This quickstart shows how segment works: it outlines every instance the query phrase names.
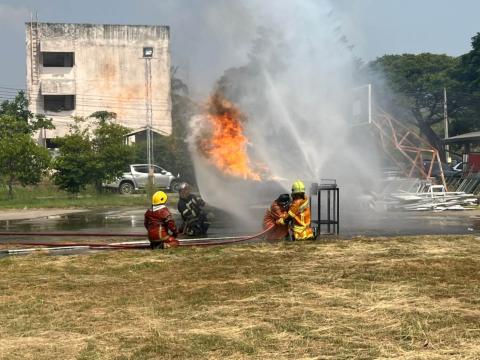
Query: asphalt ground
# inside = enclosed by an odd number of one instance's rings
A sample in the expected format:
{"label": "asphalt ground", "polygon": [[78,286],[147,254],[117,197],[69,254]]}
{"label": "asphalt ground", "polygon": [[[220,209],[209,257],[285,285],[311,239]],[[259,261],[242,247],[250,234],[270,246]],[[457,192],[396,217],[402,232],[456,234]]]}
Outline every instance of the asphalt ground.
{"label": "asphalt ground", "polygon": [[[346,211],[340,213],[340,237],[349,238],[359,236],[387,236],[441,234],[480,234],[480,210],[464,210],[466,211],[420,212],[398,212]],[[39,212],[35,218],[7,220],[0,220],[0,231],[37,233],[42,232],[76,232],[81,239],[81,233],[114,233],[131,234],[144,233],[143,220],[145,209],[140,208],[130,209],[117,209],[89,211],[42,216]],[[250,209],[253,221],[247,225],[242,225],[227,213],[214,209],[215,217],[209,231],[209,237],[234,236],[254,234],[261,231],[262,220],[265,209],[260,206]],[[18,242],[27,240],[56,241],[60,239],[55,237],[21,236],[0,237],[0,243],[11,242]],[[178,211],[173,210],[174,216],[180,223]],[[92,242],[92,237],[87,240]],[[68,240],[62,237],[62,241]]]}

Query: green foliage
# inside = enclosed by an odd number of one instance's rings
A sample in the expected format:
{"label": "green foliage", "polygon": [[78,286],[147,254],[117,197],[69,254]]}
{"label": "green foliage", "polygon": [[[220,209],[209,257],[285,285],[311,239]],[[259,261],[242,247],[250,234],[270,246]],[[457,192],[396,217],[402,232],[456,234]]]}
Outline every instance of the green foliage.
{"label": "green foliage", "polygon": [[[376,101],[380,99],[380,103],[396,116],[404,121],[411,121],[417,125],[421,132],[436,149],[444,156],[442,139],[444,135],[442,126],[434,126],[444,120],[444,87],[447,91],[447,104],[450,127],[449,136],[455,135],[479,129],[480,125],[477,120],[480,115],[480,94],[479,90],[480,78],[480,32],[472,40],[473,51],[458,58],[444,55],[426,53],[420,54],[386,55],[370,63],[368,68],[370,72],[368,81],[374,83],[374,89],[383,89],[383,84],[385,80],[389,90],[393,90],[392,97],[387,96],[389,91],[381,93],[377,92]],[[406,113],[400,109],[409,109]]]}
{"label": "green foliage", "polygon": [[466,54],[462,55],[460,58],[460,66],[458,70],[458,78],[466,84],[469,91],[473,93],[476,92],[480,92],[480,31],[472,39],[472,50]]}
{"label": "green foliage", "polygon": [[23,91],[20,91],[12,101],[3,101],[0,105],[0,116],[10,116],[16,119],[16,121],[9,124],[11,133],[9,134],[24,133],[32,134],[37,130],[45,128],[46,129],[53,129],[54,127],[50,119],[48,119],[43,115],[34,114],[28,110],[28,101]]}
{"label": "green foliage", "polygon": [[98,119],[99,121],[104,123],[105,122],[109,120],[113,120],[117,118],[117,114],[113,112],[103,111],[96,111],[90,115],[90,117]]}
{"label": "green foliage", "polygon": [[8,115],[15,116],[18,120],[27,123],[28,119],[32,117],[33,114],[28,110],[28,101],[23,91],[20,91],[16,96],[13,101],[3,101],[0,107],[0,115]]}
{"label": "green foliage", "polygon": [[[90,209],[118,207],[133,207],[131,206],[145,207],[150,205],[150,199],[146,199],[143,194],[133,195],[126,197],[120,194],[110,193],[106,193],[98,194],[93,185],[87,185],[85,189],[77,196],[72,197],[72,193],[66,191],[60,190],[58,186],[53,183],[54,178],[44,177],[40,183],[36,185],[15,188],[15,195],[14,199],[8,199],[8,189],[0,187],[0,211],[3,209],[22,209],[26,208],[30,209],[59,208],[86,208]],[[177,197],[176,194],[169,194],[169,202],[175,206]]]}
{"label": "green foliage", "polygon": [[454,74],[455,79],[459,81],[463,86],[460,96],[462,97],[463,111],[454,119],[453,126],[453,135],[460,134],[467,132],[480,130],[480,123],[478,119],[480,116],[480,33],[477,33],[472,39],[472,50],[466,54],[462,55]]}
{"label": "green foliage", "polygon": [[[82,129],[82,124],[86,119],[78,119],[77,124],[71,128],[70,134],[63,138],[59,138],[55,140],[59,145],[61,155],[55,160],[55,182],[61,188],[73,193],[78,193],[88,184],[94,184],[98,191],[102,190],[101,183],[113,180],[122,174],[126,165],[136,162],[146,163],[146,142],[138,141],[136,146],[126,145],[124,136],[129,133],[129,129],[115,123],[116,113],[104,111],[99,111],[90,115],[90,119],[95,119],[95,129],[91,132]],[[187,85],[175,76],[176,69],[172,69],[171,93],[172,101],[172,118],[173,130],[171,136],[161,136],[154,133],[153,144],[154,162],[176,174],[180,172],[182,179],[194,184],[195,180],[193,166],[186,141],[187,133],[187,124],[196,109],[194,104],[189,98]]]}
{"label": "green foliage", "polygon": [[[13,137],[5,137],[0,135],[0,170],[9,188],[9,197],[13,198],[13,185],[17,182],[23,186],[27,185],[31,185],[39,183],[42,177],[46,172],[48,168],[50,160],[50,155],[47,149],[38,146],[29,134],[17,134]],[[9,117],[1,117],[1,122],[8,121]]]}
{"label": "green foliage", "polygon": [[51,121],[42,116],[36,116],[28,110],[28,102],[21,91],[13,101],[4,101],[0,106],[0,179],[6,182],[9,190],[8,193],[9,198],[13,198],[13,187],[15,183],[25,186],[39,183],[42,177],[47,171],[50,161],[50,155],[48,150],[39,146],[32,137],[33,132],[41,128],[53,128]]}
{"label": "green foliage", "polygon": [[93,132],[94,136],[92,140],[92,147],[94,155],[94,182],[98,191],[100,191],[102,182],[106,182],[111,181],[120,176],[127,165],[133,162],[135,154],[135,148],[127,144],[125,138],[130,131],[130,129],[118,124],[113,123],[112,120],[116,119],[116,114],[108,112],[96,112],[91,115],[91,117],[98,119],[98,125]]}
{"label": "green foliage", "polygon": [[92,160],[94,156],[88,132],[81,130],[79,124],[82,120],[77,118],[74,126],[72,126],[69,134],[63,137],[56,138],[56,142],[60,150],[60,155],[54,160],[54,167],[56,171],[53,177],[56,185],[61,189],[71,193],[77,193],[85,189],[86,185],[92,181],[92,173],[93,167]]}
{"label": "green foliage", "polygon": [[188,147],[187,138],[188,133],[187,128],[189,121],[198,109],[196,104],[190,99],[187,85],[175,76],[176,69],[172,69],[172,86],[171,90],[172,106],[172,135],[169,144],[169,148],[174,155],[174,163],[172,164],[171,171],[180,173],[183,179],[188,182],[194,184],[195,180],[194,168]]}
{"label": "green foliage", "polygon": [[[388,87],[394,92],[394,99],[395,105],[408,108],[411,113],[402,118],[414,120],[422,133],[435,148],[443,155],[443,146],[440,136],[432,129],[433,125],[443,120],[443,88],[447,88],[449,92],[450,108],[450,115],[454,115],[459,110],[458,101],[455,96],[455,90],[461,85],[450,76],[458,63],[458,59],[445,55],[425,53],[421,54],[386,55],[369,64],[369,70],[375,74],[381,73],[386,79]],[[372,76],[375,86],[379,81]]]}
{"label": "green foliage", "polygon": [[[55,140],[60,150],[60,155],[55,161],[54,167],[57,171],[54,176],[54,181],[60,188],[72,193],[77,193],[84,189],[87,184],[94,184],[99,193],[102,189],[102,182],[110,181],[121,175],[125,166],[133,161],[135,150],[132,146],[126,145],[125,136],[129,132],[129,128],[110,122],[117,117],[114,113],[102,112],[97,112],[90,116],[97,119],[92,126],[86,126],[87,119],[77,118],[68,135]],[[92,132],[88,131],[91,127],[95,128]]]}
{"label": "green foliage", "polygon": [[[393,90],[393,96],[389,98],[388,91],[381,94],[375,98],[384,101],[384,105],[398,117],[406,121],[412,120],[431,143],[443,154],[443,146],[440,141],[443,136],[443,126],[434,126],[444,119],[443,99],[443,88],[447,89],[447,100],[448,116],[450,124],[449,136],[452,136],[480,129],[480,78],[480,32],[472,38],[472,50],[459,57],[427,53],[416,55],[411,54],[395,55],[386,55],[372,62],[367,66],[370,72],[368,81],[373,82],[376,89],[383,89],[382,84],[385,79],[389,90]],[[397,112],[403,108],[410,112]],[[438,134],[433,130],[438,127]]]}

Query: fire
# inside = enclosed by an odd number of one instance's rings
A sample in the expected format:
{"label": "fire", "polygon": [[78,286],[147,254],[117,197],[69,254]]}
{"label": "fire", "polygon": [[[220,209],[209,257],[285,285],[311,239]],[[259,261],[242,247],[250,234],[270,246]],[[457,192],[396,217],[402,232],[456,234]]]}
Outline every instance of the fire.
{"label": "fire", "polygon": [[200,152],[207,160],[224,173],[234,176],[246,179],[257,180],[261,179],[260,175],[250,167],[251,162],[247,150],[248,139],[244,134],[243,122],[245,121],[245,117],[235,105],[218,94],[212,97],[208,104],[205,119],[207,120],[209,129],[203,132],[201,138],[197,141],[197,145]]}

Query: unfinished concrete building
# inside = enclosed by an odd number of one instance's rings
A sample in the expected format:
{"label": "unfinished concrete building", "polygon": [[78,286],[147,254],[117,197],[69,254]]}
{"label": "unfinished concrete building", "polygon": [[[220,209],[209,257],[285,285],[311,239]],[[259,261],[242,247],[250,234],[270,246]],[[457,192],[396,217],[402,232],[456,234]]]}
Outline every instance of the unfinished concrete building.
{"label": "unfinished concrete building", "polygon": [[169,30],[167,26],[81,24],[26,22],[27,95],[29,99],[31,111],[52,118],[56,128],[52,130],[43,130],[38,132],[38,142],[48,147],[55,147],[53,138],[66,134],[74,116],[87,117],[97,111],[116,112],[118,123],[131,129],[133,134],[144,134],[147,129],[162,135],[171,135],[170,65]]}

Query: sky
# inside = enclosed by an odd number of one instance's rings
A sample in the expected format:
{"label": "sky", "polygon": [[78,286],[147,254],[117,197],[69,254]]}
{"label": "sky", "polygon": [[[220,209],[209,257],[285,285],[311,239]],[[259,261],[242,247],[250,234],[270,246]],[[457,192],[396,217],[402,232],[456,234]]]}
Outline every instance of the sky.
{"label": "sky", "polygon": [[[81,0],[0,0],[0,42],[2,46],[0,61],[0,87],[21,88],[25,87],[25,46],[24,23],[30,20],[31,14],[37,12],[39,21],[57,22],[170,25],[172,63],[179,68],[178,72],[196,92],[208,92],[215,80],[228,68],[245,63],[255,30],[244,2],[254,3],[262,0]],[[480,12],[480,1],[476,0],[332,0],[332,11],[355,54],[367,62],[385,54],[418,53],[424,52],[441,53],[456,56],[469,52],[471,37],[480,31],[478,19]],[[294,6],[302,0],[281,0]],[[274,8],[275,1],[269,0]]]}

